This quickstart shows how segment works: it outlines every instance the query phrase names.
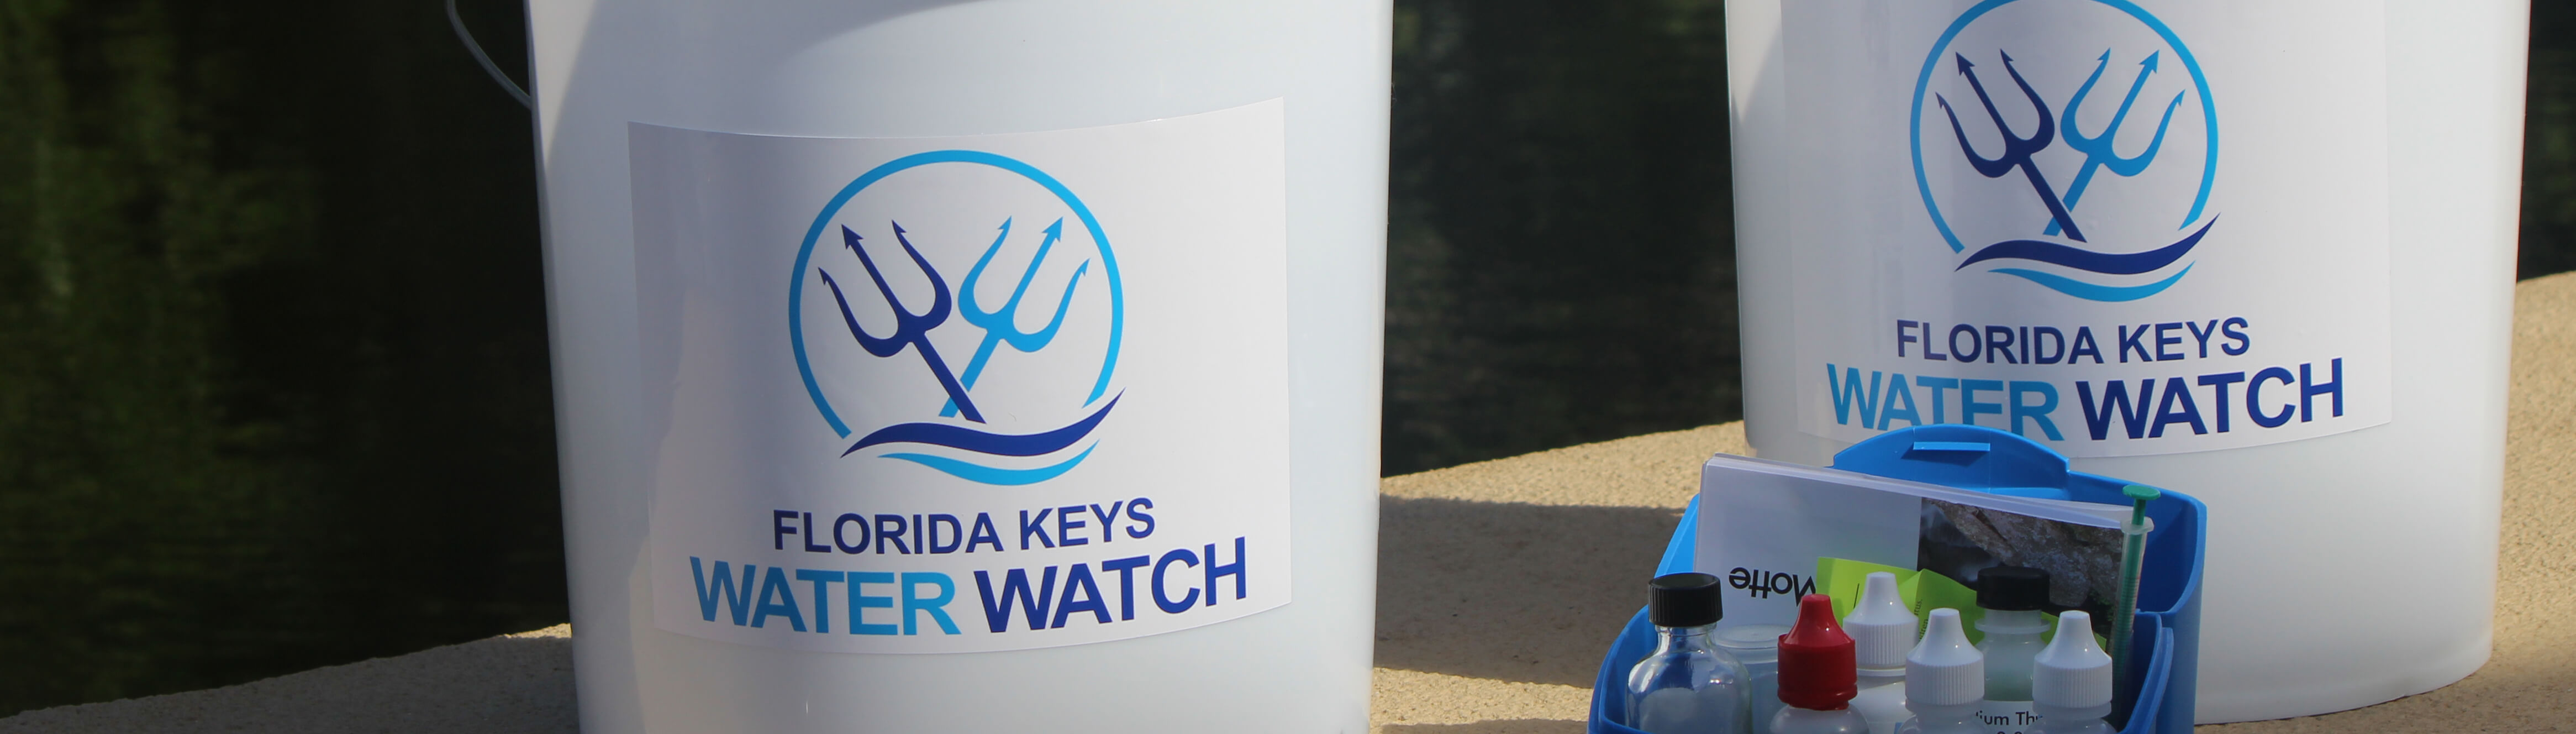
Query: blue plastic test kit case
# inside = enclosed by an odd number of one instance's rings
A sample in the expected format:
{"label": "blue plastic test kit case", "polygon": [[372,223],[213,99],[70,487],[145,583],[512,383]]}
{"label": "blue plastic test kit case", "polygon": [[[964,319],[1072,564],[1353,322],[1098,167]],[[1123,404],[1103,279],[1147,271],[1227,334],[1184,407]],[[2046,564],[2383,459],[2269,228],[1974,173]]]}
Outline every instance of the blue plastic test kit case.
{"label": "blue plastic test kit case", "polygon": [[[2167,490],[2147,507],[2154,529],[2149,533],[2134,625],[2133,649],[2152,652],[2130,662],[2132,679],[2141,681],[2135,707],[2122,734],[2188,734],[2193,728],[2206,506],[2188,495]],[[1832,468],[1885,477],[2009,495],[2129,505],[2121,490],[2132,482],[2068,470],[2068,459],[2045,446],[2002,430],[1962,425],[1933,425],[1891,431],[1838,452]],[[1656,636],[1642,607],[1622,630],[1604,660],[1595,682],[1588,731],[1594,734],[1639,734],[1625,722],[1624,682],[1628,669],[1652,651]],[[1693,498],[1654,573],[1659,575],[1693,570],[1699,500]]]}

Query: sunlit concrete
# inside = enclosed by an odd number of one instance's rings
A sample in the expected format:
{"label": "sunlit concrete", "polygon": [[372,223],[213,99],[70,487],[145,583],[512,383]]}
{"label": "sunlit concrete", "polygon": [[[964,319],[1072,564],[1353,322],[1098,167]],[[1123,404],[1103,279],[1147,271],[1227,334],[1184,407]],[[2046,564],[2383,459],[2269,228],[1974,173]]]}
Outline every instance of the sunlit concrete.
{"label": "sunlit concrete", "polygon": [[[1579,733],[1594,671],[1610,638],[1642,601],[1639,588],[1696,484],[1696,465],[1711,452],[1747,452],[1740,423],[1565,448],[1384,480],[1374,724],[1384,734]],[[2524,282],[2517,288],[2515,346],[2494,655],[2484,669],[2455,685],[2371,707],[2317,717],[2202,727],[2222,734],[2437,731],[2551,731],[2576,720],[2576,546],[2576,272]],[[575,730],[569,627],[557,627],[216,689],[36,711],[0,720],[0,732],[348,732],[503,734]]]}

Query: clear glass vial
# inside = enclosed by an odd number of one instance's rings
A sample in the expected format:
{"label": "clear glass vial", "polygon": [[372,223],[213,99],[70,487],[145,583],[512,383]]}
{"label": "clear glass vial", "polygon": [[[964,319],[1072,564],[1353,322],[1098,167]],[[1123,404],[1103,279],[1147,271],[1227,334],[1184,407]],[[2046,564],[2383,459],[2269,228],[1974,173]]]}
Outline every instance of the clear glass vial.
{"label": "clear glass vial", "polygon": [[1677,573],[1658,577],[1650,583],[1649,618],[1658,632],[1657,648],[1632,668],[1627,679],[1628,725],[1650,734],[1742,734],[1748,730],[1749,676],[1743,664],[1713,641],[1714,624],[1723,617],[1719,578],[1702,573]]}
{"label": "clear glass vial", "polygon": [[1790,626],[1769,624],[1749,624],[1719,628],[1714,634],[1715,643],[1736,657],[1745,667],[1749,676],[1748,697],[1750,704],[1749,734],[1770,734],[1770,721],[1784,705],[1778,697],[1778,639],[1790,631]]}

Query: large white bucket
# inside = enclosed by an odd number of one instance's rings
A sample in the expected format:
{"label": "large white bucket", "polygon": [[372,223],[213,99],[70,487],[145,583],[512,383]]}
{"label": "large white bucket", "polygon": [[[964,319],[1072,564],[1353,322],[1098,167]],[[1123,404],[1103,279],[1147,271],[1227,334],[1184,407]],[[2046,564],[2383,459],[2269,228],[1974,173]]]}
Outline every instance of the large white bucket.
{"label": "large white bucket", "polygon": [[1390,10],[1386,0],[953,2],[539,0],[530,10],[580,714],[584,731],[1360,731],[1366,726],[1372,635]]}
{"label": "large white bucket", "polygon": [[1750,441],[1764,456],[1818,464],[1863,437],[1917,423],[1972,422],[2040,439],[2074,458],[2076,468],[2170,487],[2204,499],[2211,510],[2197,709],[2202,722],[2278,718],[2358,707],[2436,688],[2474,672],[2489,656],[2499,510],[2527,12],[2521,0],[2278,0],[2256,3],[2095,0],[1818,1],[1730,0],[1728,14],[1747,415]]}

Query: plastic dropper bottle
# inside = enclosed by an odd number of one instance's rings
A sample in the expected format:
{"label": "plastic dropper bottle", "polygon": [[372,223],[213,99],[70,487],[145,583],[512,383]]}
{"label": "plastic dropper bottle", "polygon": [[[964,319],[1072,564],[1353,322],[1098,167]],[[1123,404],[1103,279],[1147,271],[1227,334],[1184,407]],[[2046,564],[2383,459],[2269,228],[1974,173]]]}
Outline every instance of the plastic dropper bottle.
{"label": "plastic dropper bottle", "polygon": [[1922,639],[1907,657],[1907,707],[1915,716],[1899,729],[1907,734],[1988,734],[1992,731],[1978,719],[1978,709],[1984,704],[1986,672],[1984,655],[1969,643],[1957,609],[1941,608],[1930,610]]}
{"label": "plastic dropper bottle", "polygon": [[1715,643],[1733,655],[1744,665],[1748,675],[1749,734],[1768,734],[1771,720],[1783,706],[1778,696],[1778,639],[1792,630],[1789,626],[1772,624],[1748,624],[1719,628],[1714,634]]}
{"label": "plastic dropper bottle", "polygon": [[1979,711],[1993,734],[2025,734],[2033,719],[2031,685],[2034,661],[2042,648],[2046,622],[2041,610],[2048,597],[2049,576],[2043,569],[1999,565],[1980,571],[1976,600],[1984,615],[1976,625],[1984,637],[1977,647],[1985,655],[1986,705]]}
{"label": "plastic dropper bottle", "polygon": [[1867,722],[1849,707],[1849,702],[1856,694],[1855,642],[1834,622],[1831,599],[1823,594],[1808,594],[1801,599],[1797,624],[1779,640],[1780,672],[1779,697],[1785,706],[1772,719],[1770,734],[1867,734]]}
{"label": "plastic dropper bottle", "polygon": [[1912,714],[1905,708],[1905,677],[1908,652],[1915,646],[1918,617],[1904,604],[1894,574],[1874,571],[1865,577],[1862,593],[1852,613],[1843,619],[1843,628],[1855,641],[1858,692],[1849,705],[1867,721],[1871,734],[1890,734]]}
{"label": "plastic dropper bottle", "polygon": [[1627,681],[1629,726],[1651,734],[1743,734],[1748,726],[1747,674],[1742,664],[1730,654],[1712,644],[1713,625],[1723,617],[1719,578],[1703,573],[1677,573],[1656,577],[1650,584],[1648,617],[1658,633],[1658,648],[1631,668]]}
{"label": "plastic dropper bottle", "polygon": [[2041,723],[2026,730],[2034,734],[2110,734],[2115,731],[2103,718],[2110,713],[2113,690],[2113,659],[2099,648],[2094,638],[2088,613],[2079,611],[2061,613],[2055,637],[2036,658],[2033,679],[2034,708]]}

